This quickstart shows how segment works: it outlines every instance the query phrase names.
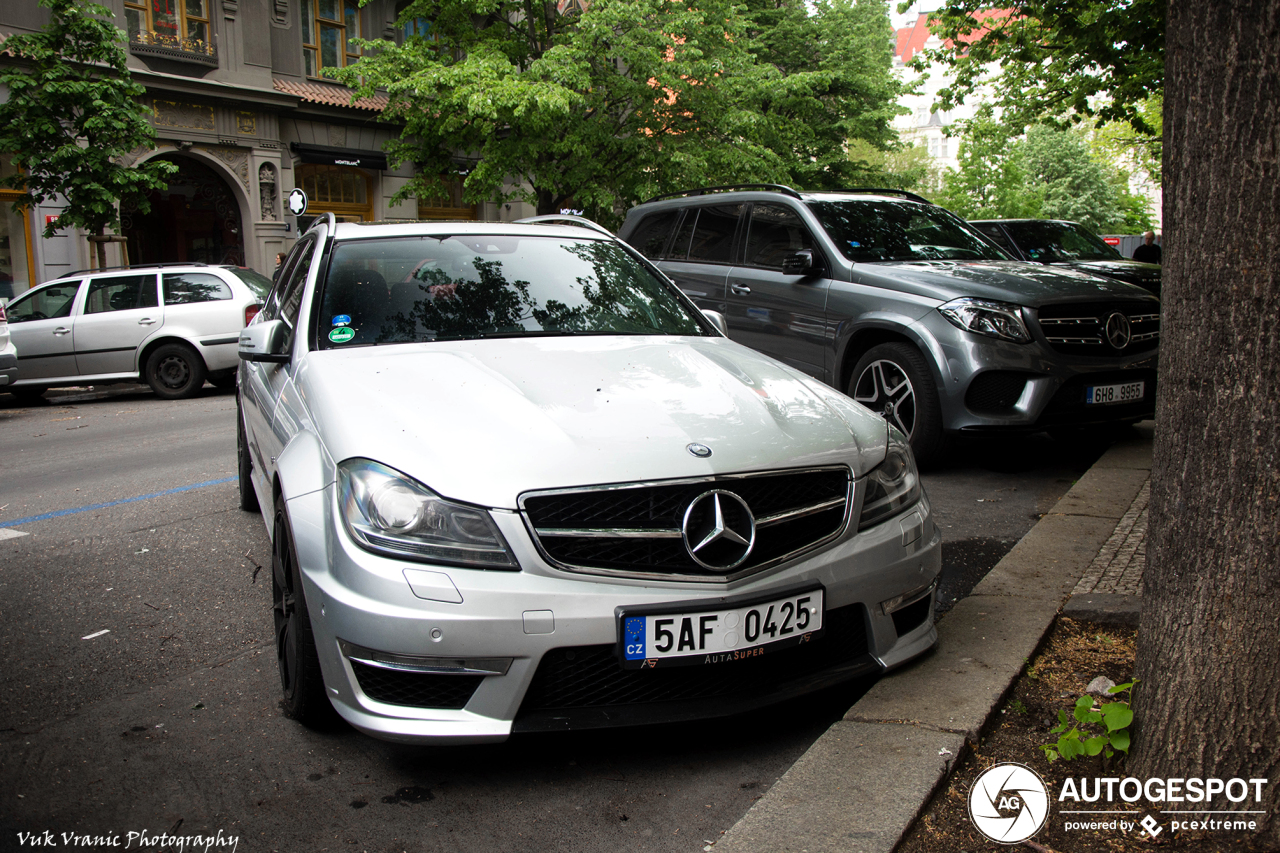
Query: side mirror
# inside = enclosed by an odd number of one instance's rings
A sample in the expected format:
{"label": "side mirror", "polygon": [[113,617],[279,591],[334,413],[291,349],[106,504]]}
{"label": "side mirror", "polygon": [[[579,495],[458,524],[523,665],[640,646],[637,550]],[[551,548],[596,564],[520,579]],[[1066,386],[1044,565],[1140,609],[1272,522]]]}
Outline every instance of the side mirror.
{"label": "side mirror", "polygon": [[283,320],[276,319],[250,325],[241,330],[238,345],[238,355],[241,360],[254,362],[285,363],[291,359],[286,349],[287,328]]}
{"label": "side mirror", "polygon": [[804,274],[814,271],[816,267],[814,253],[812,249],[802,249],[788,256],[783,259],[783,274]]}
{"label": "side mirror", "polygon": [[702,313],[720,333],[727,338],[729,334],[726,321],[723,315],[717,311],[706,309],[702,309]]}

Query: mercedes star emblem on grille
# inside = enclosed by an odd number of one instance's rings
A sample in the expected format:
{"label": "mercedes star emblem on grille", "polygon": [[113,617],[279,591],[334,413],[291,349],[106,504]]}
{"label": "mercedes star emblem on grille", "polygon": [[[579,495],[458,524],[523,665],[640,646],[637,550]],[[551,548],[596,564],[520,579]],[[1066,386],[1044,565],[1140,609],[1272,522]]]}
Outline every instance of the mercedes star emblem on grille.
{"label": "mercedes star emblem on grille", "polygon": [[704,492],[692,501],[685,512],[681,530],[685,546],[693,560],[703,567],[712,571],[730,571],[743,563],[749,555],[755,542],[756,530],[755,519],[745,501],[733,492],[717,489]]}
{"label": "mercedes star emblem on grille", "polygon": [[1109,343],[1117,350],[1123,350],[1131,341],[1131,329],[1130,322],[1127,316],[1120,312],[1112,312],[1105,321],[1105,334]]}
{"label": "mercedes star emblem on grille", "polygon": [[708,447],[699,443],[692,443],[687,445],[686,449],[694,456],[700,458],[706,458],[712,456],[712,450]]}

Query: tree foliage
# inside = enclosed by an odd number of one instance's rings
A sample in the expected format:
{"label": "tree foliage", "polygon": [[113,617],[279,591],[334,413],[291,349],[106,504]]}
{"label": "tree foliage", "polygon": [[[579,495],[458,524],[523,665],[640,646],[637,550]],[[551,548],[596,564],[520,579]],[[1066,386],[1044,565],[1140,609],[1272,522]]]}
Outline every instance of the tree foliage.
{"label": "tree foliage", "polygon": [[[883,1],[821,0],[811,17],[800,0],[760,0],[750,14],[730,0],[709,0],[693,5],[673,0],[596,0],[560,13],[554,2],[527,0],[415,0],[400,20],[430,35],[410,34],[398,45],[385,41],[368,42],[368,56],[334,75],[363,94],[385,88],[391,101],[383,117],[403,124],[402,136],[387,147],[392,160],[416,163],[418,175],[399,196],[441,194],[439,175],[466,173],[465,194],[470,201],[529,199],[545,214],[570,204],[608,222],[631,203],[653,194],[700,185],[752,181],[790,181],[806,187],[838,185],[850,172],[842,145],[853,134],[887,145],[893,139],[888,125],[897,91],[890,72],[889,29]],[[805,41],[776,38],[775,27],[787,29]]]}
{"label": "tree foliage", "polygon": [[[1163,89],[1166,0],[948,0],[932,15],[931,30],[944,40],[944,48],[923,51],[912,64],[922,69],[931,61],[949,67],[955,83],[939,92],[940,109],[949,109],[974,93],[985,80],[989,63],[998,63],[1002,71],[997,95],[1007,121],[1027,125],[1050,117],[1093,118],[1100,122],[1125,121],[1142,134],[1154,131],[1141,106]],[[1010,14],[990,14],[997,10],[1009,10]]]}
{"label": "tree foliage", "polygon": [[958,168],[943,175],[942,189],[935,200],[960,216],[971,219],[1036,217],[1040,214],[1038,200],[1027,185],[1027,175],[1023,166],[1018,132],[997,120],[990,105],[982,105],[973,119],[964,124],[957,158]]}
{"label": "tree foliage", "polygon": [[[82,0],[40,0],[40,5],[50,9],[51,21],[41,32],[10,36],[3,48],[19,61],[0,67],[0,83],[9,89],[8,101],[0,105],[0,151],[13,152],[13,164],[22,171],[3,180],[5,185],[25,192],[14,205],[15,211],[61,195],[67,204],[56,220],[45,227],[45,238],[65,227],[80,227],[97,236],[119,225],[118,202],[134,203],[144,212],[149,208],[145,193],[166,186],[165,177],[177,168],[171,164],[155,161],[140,165],[125,165],[120,158],[156,146],[147,108],[139,101],[145,89],[131,80],[126,64],[123,33],[108,22],[112,15],[107,8]],[[104,260],[104,248],[99,244],[99,261]]]}

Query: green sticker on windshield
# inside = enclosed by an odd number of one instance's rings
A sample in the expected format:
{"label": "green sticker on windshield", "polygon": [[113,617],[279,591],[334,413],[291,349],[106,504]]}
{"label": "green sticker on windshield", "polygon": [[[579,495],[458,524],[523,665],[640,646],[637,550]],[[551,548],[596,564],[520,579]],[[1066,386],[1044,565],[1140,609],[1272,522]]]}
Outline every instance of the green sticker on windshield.
{"label": "green sticker on windshield", "polygon": [[335,343],[344,343],[349,341],[355,337],[355,331],[349,327],[344,326],[335,328],[329,333],[329,340]]}

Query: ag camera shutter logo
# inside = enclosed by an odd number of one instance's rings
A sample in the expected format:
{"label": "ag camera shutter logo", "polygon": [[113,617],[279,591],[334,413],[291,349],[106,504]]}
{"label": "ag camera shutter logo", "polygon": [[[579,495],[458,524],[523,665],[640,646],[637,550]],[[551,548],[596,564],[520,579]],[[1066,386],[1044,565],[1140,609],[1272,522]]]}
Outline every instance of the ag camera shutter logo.
{"label": "ag camera shutter logo", "polygon": [[968,799],[968,809],[971,820],[980,832],[992,841],[1003,844],[1016,844],[1030,838],[1040,831],[1047,819],[1049,808],[1049,798],[1046,785],[1037,773],[1024,765],[1013,763],[1002,763],[987,769],[975,780]]}

